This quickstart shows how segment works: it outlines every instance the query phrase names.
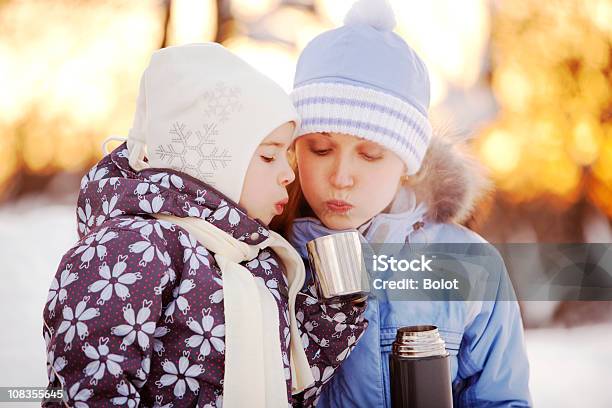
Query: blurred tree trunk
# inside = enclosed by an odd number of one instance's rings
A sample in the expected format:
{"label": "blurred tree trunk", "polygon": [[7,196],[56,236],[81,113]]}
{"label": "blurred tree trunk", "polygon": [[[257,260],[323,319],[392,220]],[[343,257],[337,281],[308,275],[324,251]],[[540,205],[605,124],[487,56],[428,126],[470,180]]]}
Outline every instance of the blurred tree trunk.
{"label": "blurred tree trunk", "polygon": [[164,32],[162,40],[160,47],[160,49],[163,48],[167,47],[169,27],[171,16],[172,0],[164,0]]}

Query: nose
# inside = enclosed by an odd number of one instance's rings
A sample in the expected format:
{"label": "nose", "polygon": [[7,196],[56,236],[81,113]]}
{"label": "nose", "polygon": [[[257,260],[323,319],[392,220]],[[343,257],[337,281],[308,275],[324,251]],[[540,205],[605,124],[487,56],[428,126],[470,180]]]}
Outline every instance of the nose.
{"label": "nose", "polygon": [[330,182],[333,187],[340,189],[348,188],[354,186],[354,179],[350,161],[348,158],[339,157],[338,159],[334,161],[333,167],[330,176]]}
{"label": "nose", "polygon": [[295,174],[291,166],[287,163],[284,168],[279,177],[279,184],[283,187],[285,187],[290,184],[295,180]]}

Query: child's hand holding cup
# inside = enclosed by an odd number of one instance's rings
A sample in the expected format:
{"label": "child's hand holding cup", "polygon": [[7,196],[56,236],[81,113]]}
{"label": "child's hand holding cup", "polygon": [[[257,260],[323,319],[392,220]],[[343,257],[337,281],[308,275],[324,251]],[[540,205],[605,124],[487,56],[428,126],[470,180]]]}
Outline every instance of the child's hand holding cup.
{"label": "child's hand holding cup", "polygon": [[326,303],[346,302],[359,303],[367,299],[370,289],[367,272],[362,258],[362,245],[357,231],[351,231],[319,237],[308,242],[307,247],[311,269],[320,300]]}

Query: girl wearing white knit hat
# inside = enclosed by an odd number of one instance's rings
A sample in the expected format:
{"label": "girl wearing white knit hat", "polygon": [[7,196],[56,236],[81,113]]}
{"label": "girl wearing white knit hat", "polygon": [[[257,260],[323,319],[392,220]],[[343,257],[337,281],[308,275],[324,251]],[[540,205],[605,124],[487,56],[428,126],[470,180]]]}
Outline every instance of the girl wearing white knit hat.
{"label": "girl wearing white knit hat", "polygon": [[[366,326],[363,316],[364,304],[340,303],[328,311],[315,297],[299,292],[304,282],[304,265],[298,253],[284,239],[266,226],[274,216],[282,213],[287,197],[286,186],[295,179],[286,154],[300,120],[289,98],[280,87],[220,45],[212,43],[165,48],[154,53],[141,81],[134,122],[126,143],[107,155],[83,178],[77,211],[80,241],[64,255],[51,287],[44,313],[44,335],[47,343],[49,386],[63,388],[68,405],[109,406],[162,406],[288,407],[295,395],[315,383],[309,360],[328,361],[327,377],[340,363],[338,356],[347,354]],[[340,323],[345,330],[335,331]]]}

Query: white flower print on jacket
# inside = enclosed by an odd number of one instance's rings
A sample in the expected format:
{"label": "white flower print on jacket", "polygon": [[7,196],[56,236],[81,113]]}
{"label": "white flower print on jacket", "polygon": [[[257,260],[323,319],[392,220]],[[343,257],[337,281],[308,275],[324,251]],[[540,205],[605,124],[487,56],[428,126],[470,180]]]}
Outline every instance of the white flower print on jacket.
{"label": "white flower print on jacket", "polygon": [[337,357],[337,361],[342,361],[347,358],[350,352],[354,347],[356,343],[357,339],[354,335],[350,335],[347,342],[347,346]]}
{"label": "white flower print on jacket", "polygon": [[89,200],[85,200],[85,204],[84,208],[79,207],[77,208],[78,222],[78,227],[80,232],[84,234],[88,234],[94,224],[94,218],[92,215],[92,211],[91,206]]}
{"label": "white flower print on jacket", "polygon": [[76,408],[89,408],[87,403],[86,403],[93,394],[93,390],[88,388],[81,389],[81,381],[74,383],[70,388],[67,393],[65,391],[63,399],[69,406]]}
{"label": "white flower print on jacket", "polygon": [[194,365],[189,364],[190,351],[184,351],[178,362],[178,368],[173,362],[166,359],[162,364],[162,367],[165,373],[156,383],[159,388],[174,385],[173,393],[178,399],[182,399],[186,391],[187,387],[195,394],[197,394],[199,390],[199,384],[196,378],[194,378],[205,372],[202,364]]}
{"label": "white flower print on jacket", "polygon": [[174,283],[176,280],[176,273],[172,268],[168,268],[163,274],[163,275],[159,283],[159,285],[154,288],[156,296],[157,295],[161,295],[169,283]]}
{"label": "white flower print on jacket", "polygon": [[150,200],[142,198],[139,203],[139,207],[145,212],[150,214],[157,213],[161,210],[165,200],[160,194]]}
{"label": "white flower print on jacket", "polygon": [[[134,196],[135,195],[142,201],[143,197],[149,193],[152,193],[152,198],[158,197],[157,195],[160,191],[159,187],[156,184],[148,182],[139,182],[133,192]],[[139,205],[140,207],[140,200]]]}
{"label": "white flower print on jacket", "polygon": [[[304,349],[308,349],[310,342],[310,337],[307,332],[302,332],[301,338],[303,347]],[[303,326],[304,328],[305,324],[309,324],[311,323],[307,321],[305,322],[304,312],[300,310],[296,314],[296,319],[298,323]]]}
{"label": "white flower print on jacket", "polygon": [[184,314],[188,314],[187,313],[190,309],[189,302],[185,296],[187,294],[196,286],[193,279],[188,279],[182,281],[179,287],[175,287],[173,291],[173,299],[166,308],[165,312],[166,320],[165,318],[166,323],[173,322],[173,317],[176,307]]}
{"label": "white flower print on jacket", "polygon": [[137,388],[142,388],[146,382],[150,372],[151,364],[151,357],[145,357],[141,363],[141,367],[137,370],[136,375],[137,380],[134,380],[134,384],[135,384]]}
{"label": "white flower print on jacket", "polygon": [[161,173],[153,174],[147,178],[154,183],[158,184],[162,187],[166,188],[170,188],[170,183],[174,187],[179,190],[183,189],[184,185],[182,178],[174,174],[171,174],[163,172]]}
{"label": "white flower print on jacket", "polygon": [[164,236],[163,229],[174,231],[174,225],[166,221],[145,219],[141,217],[129,217],[123,218],[122,216],[121,221],[118,225],[122,227],[129,227],[132,229],[137,229],[140,234],[145,240],[149,240],[149,236],[154,232],[166,243]]}
{"label": "white flower print on jacket", "polygon": [[155,255],[155,248],[152,243],[148,240],[143,240],[132,244],[128,246],[130,253],[142,254],[138,265],[145,267],[148,263],[152,261]]}
{"label": "white flower print on jacket", "polygon": [[335,332],[332,336],[336,338],[337,338],[341,337],[343,332],[348,326],[348,324],[346,324],[347,318],[347,317],[344,313],[340,312],[336,313],[335,313],[331,320],[337,323],[335,327]]}
{"label": "white flower print on jacket", "polygon": [[164,404],[164,397],[161,395],[156,395],[155,398],[155,402],[152,408],[172,408],[176,405],[172,402],[170,402],[166,404]]}
{"label": "white flower print on jacket", "polygon": [[266,250],[262,250],[257,257],[251,261],[246,264],[249,269],[254,269],[260,266],[266,271],[266,274],[269,274],[273,267],[278,267],[278,264],[274,258],[272,258],[270,252]]}
{"label": "white flower print on jacket", "polygon": [[116,190],[120,185],[120,178],[118,177],[112,177],[110,178],[104,178],[100,180],[99,180],[97,192],[99,193],[103,191],[107,183],[111,186]]}
{"label": "white flower print on jacket", "polygon": [[126,300],[130,295],[128,286],[134,283],[138,280],[142,279],[142,274],[139,272],[131,272],[125,273],[127,266],[127,256],[120,254],[117,258],[117,263],[113,266],[112,273],[109,266],[104,262],[99,268],[99,274],[102,279],[96,281],[88,287],[89,291],[94,293],[101,292],[99,299],[97,300],[97,304],[102,305],[111,298],[113,292],[122,300]]}
{"label": "white flower print on jacket", "polygon": [[111,399],[112,405],[125,406],[131,408],[135,408],[139,406],[140,400],[140,396],[134,385],[123,380],[117,385],[117,391],[120,395],[115,397]]}
{"label": "white flower print on jacket", "polygon": [[63,316],[64,320],[60,325],[57,334],[65,333],[64,340],[65,346],[64,351],[70,350],[72,346],[72,342],[76,333],[82,341],[89,335],[87,323],[85,322],[101,315],[98,308],[87,308],[87,303],[90,299],[90,296],[85,296],[77,305],[74,311],[67,305],[64,306],[63,311]]}
{"label": "white flower print on jacket", "polygon": [[187,202],[183,207],[183,209],[186,213],[188,216],[193,217],[206,219],[212,212],[212,211],[206,208],[205,208],[201,210],[196,206],[192,206],[191,204]]}
{"label": "white flower print on jacket", "polygon": [[108,341],[108,337],[99,337],[98,347],[95,347],[86,342],[82,348],[83,351],[88,358],[92,360],[84,369],[83,372],[86,376],[91,378],[89,383],[92,385],[97,385],[99,381],[103,378],[107,370],[113,377],[118,377],[122,372],[121,364],[125,359],[125,357],[115,354],[110,353],[110,349],[107,345]]}
{"label": "white flower print on jacket", "polygon": [[86,189],[91,182],[98,181],[105,177],[109,172],[109,171],[106,167],[102,167],[98,168],[98,166],[94,166],[81,180],[81,190]]}
{"label": "white flower print on jacket", "polygon": [[217,304],[222,302],[224,297],[223,292],[223,281],[217,277],[213,277],[213,281],[220,286],[220,288],[216,290],[210,295],[209,296],[210,303]]}
{"label": "white flower print on jacket", "polygon": [[106,219],[116,217],[122,214],[124,212],[116,207],[118,200],[118,195],[114,193],[109,202],[105,195],[102,199],[102,208],[103,214],[99,215],[96,220],[96,226],[101,225]]}
{"label": "white flower print on jacket", "polygon": [[200,263],[210,268],[210,263],[208,259],[209,253],[203,246],[199,244],[193,236],[189,233],[186,234],[179,231],[179,240],[181,244],[185,249],[183,255],[183,263],[189,263],[190,268],[189,270],[190,274],[194,274],[196,270],[200,267]]}
{"label": "white flower print on jacket", "polygon": [[225,200],[221,200],[221,202],[218,208],[211,216],[216,220],[223,220],[227,216],[229,224],[233,227],[237,225],[240,221],[240,215],[236,209],[229,206]]}
{"label": "white flower print on jacket", "polygon": [[60,304],[63,304],[67,297],[67,287],[72,283],[78,280],[78,273],[74,272],[71,272],[72,264],[67,264],[61,273],[58,281],[57,277],[53,278],[47,299],[48,307],[51,316],[55,316],[55,307],[58,300]]}
{"label": "white flower print on jacket", "polygon": [[199,347],[198,360],[204,360],[211,352],[212,347],[218,352],[223,354],[225,350],[225,345],[224,341],[225,333],[225,328],[224,324],[220,324],[214,327],[214,319],[210,314],[210,309],[203,309],[201,323],[190,317],[186,324],[193,332],[197,333],[185,340],[186,346],[193,348]]}
{"label": "white flower print on jacket", "polygon": [[[325,367],[322,372],[318,366],[312,366],[311,369],[316,383],[320,383],[324,384],[330,379],[334,371],[334,367],[330,366]],[[319,388],[313,387],[304,394],[304,397],[306,400],[318,397],[319,394],[322,388],[320,386]]]}
{"label": "white flower print on jacket", "polygon": [[165,348],[163,342],[161,338],[170,332],[169,328],[165,326],[159,326],[154,330],[153,348],[156,353],[161,357],[165,352]]}
{"label": "white flower print on jacket", "polygon": [[80,254],[82,254],[80,259],[82,263],[79,265],[79,269],[88,268],[91,260],[92,260],[96,254],[98,258],[101,262],[106,257],[107,251],[105,244],[116,238],[118,236],[116,231],[108,231],[108,228],[103,228],[94,235],[91,235],[85,240],[84,245],[79,246],[74,253],[73,256]]}
{"label": "white flower print on jacket", "polygon": [[48,347],[47,358],[47,374],[50,382],[54,382],[57,377],[61,381],[63,379],[60,373],[67,365],[67,361],[65,357],[61,356],[56,356],[55,354],[56,346],[55,345]]}
{"label": "white flower print on jacket", "polygon": [[222,408],[223,406],[223,395],[219,395],[215,396],[214,400],[210,401],[209,403],[205,404],[203,408]]}
{"label": "white flower print on jacket", "polygon": [[144,300],[141,308],[136,316],[131,304],[124,306],[123,311],[124,318],[127,324],[116,326],[111,329],[112,334],[123,338],[120,348],[125,351],[136,339],[138,344],[143,351],[148,349],[150,344],[150,338],[155,333],[156,325],[155,321],[147,321],[151,313],[150,308],[153,302]]}

